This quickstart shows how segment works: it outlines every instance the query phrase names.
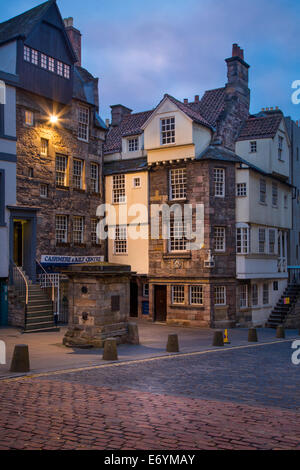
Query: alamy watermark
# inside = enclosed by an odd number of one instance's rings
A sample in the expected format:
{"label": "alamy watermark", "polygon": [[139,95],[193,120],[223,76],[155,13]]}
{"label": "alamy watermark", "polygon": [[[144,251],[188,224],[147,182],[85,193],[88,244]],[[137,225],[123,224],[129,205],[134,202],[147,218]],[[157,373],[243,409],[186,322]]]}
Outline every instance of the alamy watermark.
{"label": "alamy watermark", "polygon": [[0,365],[5,365],[6,363],[6,346],[4,341],[0,340]]}
{"label": "alamy watermark", "polygon": [[292,84],[291,88],[295,90],[292,94],[291,99],[293,104],[297,105],[300,104],[300,80],[295,80]]}
{"label": "alamy watermark", "polygon": [[295,350],[292,355],[291,360],[294,366],[295,365],[299,365],[300,363],[300,340],[295,340],[292,344],[291,348]]}
{"label": "alamy watermark", "polygon": [[117,205],[118,211],[114,205],[108,204],[101,204],[97,209],[97,217],[100,219],[97,225],[97,236],[99,240],[116,240],[116,227],[126,227],[127,237],[132,240],[144,239],[145,240],[150,239],[178,240],[185,239],[185,250],[198,250],[204,247],[204,204],[174,204],[170,205],[166,204],[151,204],[149,209],[145,204],[133,204],[128,207],[126,203]]}

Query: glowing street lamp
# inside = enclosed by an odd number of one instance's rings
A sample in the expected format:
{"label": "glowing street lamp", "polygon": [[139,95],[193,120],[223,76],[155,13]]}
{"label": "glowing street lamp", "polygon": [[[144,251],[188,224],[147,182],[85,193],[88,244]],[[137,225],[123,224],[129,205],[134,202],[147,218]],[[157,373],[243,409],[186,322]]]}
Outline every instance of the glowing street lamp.
{"label": "glowing street lamp", "polygon": [[55,115],[51,115],[50,118],[50,122],[53,124],[57,123],[58,119],[59,118]]}

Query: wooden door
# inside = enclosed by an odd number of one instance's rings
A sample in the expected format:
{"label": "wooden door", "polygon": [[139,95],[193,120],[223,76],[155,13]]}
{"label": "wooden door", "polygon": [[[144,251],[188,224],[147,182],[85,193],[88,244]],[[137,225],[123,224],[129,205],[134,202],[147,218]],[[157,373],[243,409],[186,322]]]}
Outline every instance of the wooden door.
{"label": "wooden door", "polygon": [[166,321],[167,313],[167,286],[157,285],[155,287],[155,321],[165,322]]}

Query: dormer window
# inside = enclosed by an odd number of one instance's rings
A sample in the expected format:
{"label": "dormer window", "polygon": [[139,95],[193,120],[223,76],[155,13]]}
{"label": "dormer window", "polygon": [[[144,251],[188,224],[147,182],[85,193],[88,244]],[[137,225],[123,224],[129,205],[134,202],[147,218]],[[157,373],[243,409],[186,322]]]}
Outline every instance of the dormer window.
{"label": "dormer window", "polygon": [[168,117],[170,118],[161,119],[161,145],[163,145],[175,143],[175,117]]}
{"label": "dormer window", "polygon": [[128,139],[128,151],[130,152],[134,152],[139,150],[139,145],[138,138],[134,138],[132,139]]}
{"label": "dormer window", "polygon": [[61,76],[63,76],[63,63],[59,61],[57,61],[57,74]]}
{"label": "dormer window", "polygon": [[257,151],[257,141],[251,141],[250,144],[250,153],[256,153]]}
{"label": "dormer window", "polygon": [[24,60],[28,62],[30,62],[30,48],[26,46],[24,46]]}
{"label": "dormer window", "polygon": [[52,72],[54,72],[55,68],[55,60],[51,57],[49,57],[48,60],[48,70]]}
{"label": "dormer window", "polygon": [[45,54],[41,54],[41,67],[45,69],[47,69],[47,56]]}
{"label": "dormer window", "polygon": [[65,64],[64,67],[64,78],[69,79],[70,77],[70,66]]}
{"label": "dormer window", "polygon": [[33,49],[31,51],[31,61],[34,65],[38,65],[38,51],[37,51]]}

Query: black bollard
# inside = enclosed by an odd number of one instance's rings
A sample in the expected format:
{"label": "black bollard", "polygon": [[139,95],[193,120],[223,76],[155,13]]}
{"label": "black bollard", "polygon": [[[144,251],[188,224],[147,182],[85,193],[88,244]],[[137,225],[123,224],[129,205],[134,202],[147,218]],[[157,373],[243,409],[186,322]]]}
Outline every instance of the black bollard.
{"label": "black bollard", "polygon": [[285,331],[283,325],[278,325],[277,327],[276,334],[276,338],[282,339],[285,338]]}
{"label": "black bollard", "polygon": [[257,342],[258,340],[257,336],[257,332],[256,328],[250,328],[248,332],[248,342]]}
{"label": "black bollard", "polygon": [[168,336],[167,349],[166,347],[167,352],[179,352],[179,348],[178,335],[176,334],[169,334]]}
{"label": "black bollard", "polygon": [[109,338],[104,341],[104,343],[103,360],[112,361],[118,360],[118,356],[116,339],[114,338]]}
{"label": "black bollard", "polygon": [[30,367],[29,354],[28,345],[16,345],[14,349],[14,351],[10,369],[11,372],[28,372],[30,371]]}
{"label": "black bollard", "polygon": [[218,330],[214,332],[213,345],[219,347],[224,346],[223,333],[223,331],[219,330]]}

